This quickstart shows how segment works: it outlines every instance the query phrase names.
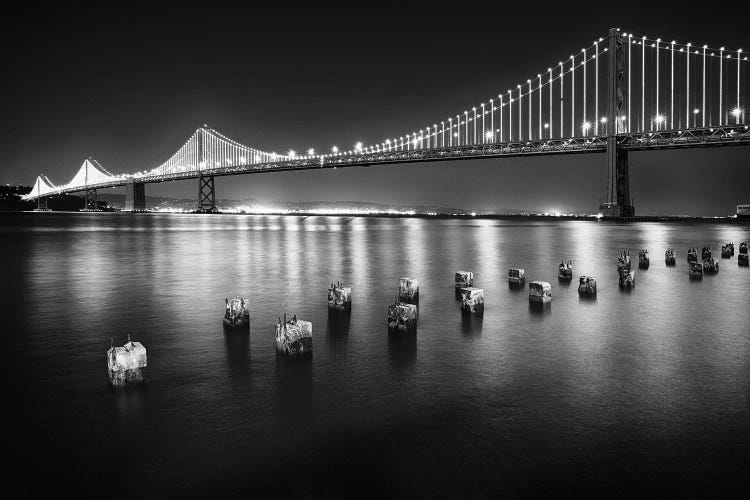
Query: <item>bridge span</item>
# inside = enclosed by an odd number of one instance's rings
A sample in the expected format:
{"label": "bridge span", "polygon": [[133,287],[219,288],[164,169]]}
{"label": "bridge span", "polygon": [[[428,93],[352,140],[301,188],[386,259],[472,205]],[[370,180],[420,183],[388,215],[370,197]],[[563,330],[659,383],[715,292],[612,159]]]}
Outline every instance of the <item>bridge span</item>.
{"label": "bridge span", "polygon": [[612,29],[576,54],[511,89],[456,115],[411,132],[368,145],[359,142],[346,152],[335,147],[328,153],[317,155],[313,149],[300,156],[293,149],[282,155],[248,147],[207,126],[200,127],[167,161],[153,169],[115,176],[91,158],[85,160],[69,184],[56,185],[41,173],[27,199],[36,199],[43,208],[49,196],[85,192],[85,208],[97,208],[96,189],[126,186],[126,210],[145,210],[145,184],[198,178],[198,210],[216,210],[214,177],[312,169],[530,156],[606,153],[606,201],[599,209],[608,216],[629,217],[636,215],[629,191],[628,152],[687,148],[750,145],[750,134],[744,107],[748,96],[747,59],[742,50],[713,49],[649,38]]}

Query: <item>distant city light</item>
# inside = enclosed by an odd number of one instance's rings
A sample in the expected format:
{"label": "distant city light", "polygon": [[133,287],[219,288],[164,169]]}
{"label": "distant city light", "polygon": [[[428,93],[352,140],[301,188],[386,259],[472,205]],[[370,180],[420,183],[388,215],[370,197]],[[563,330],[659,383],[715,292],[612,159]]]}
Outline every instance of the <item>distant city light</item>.
{"label": "distant city light", "polygon": [[363,146],[362,142],[357,142],[354,147],[354,150],[357,152],[361,152],[363,148]]}
{"label": "distant city light", "polygon": [[315,155],[315,151],[314,148],[310,148],[309,150],[308,148],[307,155],[309,156],[313,156]]}
{"label": "distant city light", "polygon": [[332,150],[332,153],[337,154],[339,152],[339,148],[338,147],[334,145],[331,150]]}

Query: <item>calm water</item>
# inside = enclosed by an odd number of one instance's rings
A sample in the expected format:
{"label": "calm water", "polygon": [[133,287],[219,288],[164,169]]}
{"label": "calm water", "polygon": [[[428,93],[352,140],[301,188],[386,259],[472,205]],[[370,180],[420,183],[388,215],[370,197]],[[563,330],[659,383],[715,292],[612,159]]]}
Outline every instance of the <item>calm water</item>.
{"label": "calm water", "polygon": [[[749,225],[445,220],[326,217],[46,214],[0,217],[0,254],[3,264],[3,334],[13,340],[9,382],[14,403],[5,409],[14,425],[4,430],[15,439],[13,472],[30,494],[52,485],[85,494],[190,496],[241,493],[265,496],[348,496],[368,493],[410,496],[560,495],[571,492],[617,494],[661,491],[682,494],[721,493],[747,484],[750,464],[750,269],[738,268],[736,258],[721,261],[720,273],[697,282],[687,278],[686,248],[710,244],[717,255],[722,242],[750,240]],[[121,345],[129,333],[148,348],[150,383],[147,387],[113,391],[108,386],[105,354],[112,336]],[[314,322],[314,354],[310,360],[288,361],[274,354],[274,323],[285,312]],[[420,280],[420,316],[417,336],[388,336],[385,307],[395,299],[401,275]],[[454,272],[473,270],[476,286],[484,288],[486,307],[483,319],[463,320],[453,293]],[[552,282],[553,303],[545,312],[529,309],[527,290],[511,290],[506,281],[507,267],[525,267],[528,278]],[[629,293],[617,289],[616,259],[620,249],[630,249],[634,261],[641,246],[651,251],[651,269],[636,272],[636,289]],[[225,334],[221,325],[225,296],[250,296],[251,332]],[[562,258],[574,260],[574,275],[594,275],[599,283],[597,300],[580,300],[576,287],[557,283],[557,265]],[[328,317],[325,287],[338,279],[352,286],[354,299],[350,318]],[[677,249],[677,267],[665,268],[663,254],[669,245]]]}

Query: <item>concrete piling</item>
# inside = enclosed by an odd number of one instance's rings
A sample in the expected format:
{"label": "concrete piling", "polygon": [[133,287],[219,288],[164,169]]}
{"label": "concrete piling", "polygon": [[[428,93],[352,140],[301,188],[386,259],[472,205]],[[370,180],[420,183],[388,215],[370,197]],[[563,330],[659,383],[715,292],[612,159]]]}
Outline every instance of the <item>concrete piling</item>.
{"label": "concrete piling", "polygon": [[352,292],[350,287],[344,287],[340,281],[335,284],[333,282],[328,289],[328,308],[337,311],[347,311],[351,310],[351,296]]}
{"label": "concrete piling", "polygon": [[301,319],[297,319],[296,315],[291,319],[287,321],[285,313],[283,323],[280,316],[276,328],[276,345],[277,351],[283,354],[291,356],[303,356],[312,353],[312,323]]}
{"label": "concrete piling", "polygon": [[462,294],[461,289],[465,288],[472,287],[474,281],[473,272],[467,271],[457,271],[455,274],[455,280],[454,285],[456,298],[461,298]]}
{"label": "concrete piling", "polygon": [[529,300],[531,304],[538,304],[543,305],[551,303],[551,287],[550,283],[543,281],[534,281],[529,284]]}
{"label": "concrete piling", "polygon": [[748,248],[746,242],[741,242],[739,246],[738,261],[738,266],[744,267],[748,267],[750,264],[748,257]]}
{"label": "concrete piling", "polygon": [[589,276],[580,276],[579,281],[578,293],[583,296],[592,297],[596,295],[596,282],[594,278]]}
{"label": "concrete piling", "polygon": [[665,264],[668,266],[674,266],[676,265],[676,261],[675,254],[673,249],[670,248],[666,250],[665,255]]}
{"label": "concrete piling", "polygon": [[462,299],[461,311],[465,314],[469,314],[474,313],[479,314],[483,314],[484,310],[484,301],[483,288],[466,287],[461,289]]}
{"label": "concrete piling", "polygon": [[399,289],[398,302],[408,304],[419,305],[419,284],[417,280],[412,278],[404,277],[399,279]]}
{"label": "concrete piling", "polygon": [[240,296],[236,296],[232,299],[225,298],[225,302],[226,306],[223,321],[224,326],[230,328],[245,328],[249,327],[250,320],[249,317],[249,310],[246,308],[249,303],[248,299]]}
{"label": "concrete piling", "polygon": [[635,271],[631,270],[631,262],[629,252],[622,252],[618,259],[618,285],[622,288],[632,288],[635,284]]}
{"label": "concrete piling", "polygon": [[508,271],[508,281],[510,287],[521,288],[525,283],[525,270],[521,268],[510,268]]}
{"label": "concrete piling", "polygon": [[133,342],[128,334],[128,341],[123,347],[116,347],[111,340],[111,346],[107,353],[109,382],[114,387],[122,387],[128,385],[143,383],[147,381],[147,355],[145,347],[139,342]]}
{"label": "concrete piling", "polygon": [[567,281],[567,282],[571,281],[573,276],[573,272],[572,261],[568,260],[567,262],[563,260],[559,265],[558,274],[558,280],[561,281]]}
{"label": "concrete piling", "polygon": [[648,269],[650,265],[650,260],[648,251],[645,249],[643,249],[639,251],[639,268],[642,269]]}
{"label": "concrete piling", "polygon": [[417,327],[418,313],[417,305],[409,304],[397,301],[397,302],[388,306],[388,325],[389,331],[416,332]]}
{"label": "concrete piling", "polygon": [[719,272],[719,262],[711,257],[707,258],[709,259],[704,260],[703,265],[703,270],[705,274],[715,274]]}

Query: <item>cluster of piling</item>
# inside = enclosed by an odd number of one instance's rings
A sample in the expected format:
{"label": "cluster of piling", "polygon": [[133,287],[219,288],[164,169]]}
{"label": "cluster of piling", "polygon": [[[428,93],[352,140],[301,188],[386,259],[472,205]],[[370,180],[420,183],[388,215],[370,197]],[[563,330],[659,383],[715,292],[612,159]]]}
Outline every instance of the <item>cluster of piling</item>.
{"label": "cluster of piling", "polygon": [[[133,342],[128,334],[128,342],[120,347],[116,347],[113,340],[107,353],[109,381],[113,388],[146,382],[148,374],[146,348],[139,342]],[[416,333],[419,313],[419,284],[416,279],[406,277],[400,278],[397,300],[387,308],[387,323],[389,331],[410,332]],[[293,316],[289,321],[285,313],[283,320],[279,316],[275,331],[276,348],[279,353],[291,356],[304,356],[312,353],[312,323]],[[484,314],[484,289],[474,287],[474,274],[470,271],[456,271],[454,285],[456,298],[461,300],[461,311],[465,314]],[[699,261],[697,247],[690,247],[687,252],[688,270],[690,278],[702,279],[704,273],[718,273],[719,263],[713,258],[710,246],[703,246]],[[250,321],[247,298],[236,295],[233,299],[225,298],[224,326],[232,328],[248,328]],[[328,287],[328,308],[334,312],[351,312],[352,289],[337,281]],[[617,267],[620,287],[635,287],[635,273],[631,268],[630,252],[624,251],[619,254]],[[551,284],[545,281],[532,281],[529,285],[529,302],[538,306],[551,303]],[[580,296],[595,297],[597,290],[595,277],[583,275],[579,277],[578,291]],[[509,268],[508,273],[508,282],[511,287],[522,287],[526,281],[524,268]],[[571,260],[562,260],[558,268],[558,280],[571,281],[573,268]],[[739,247],[738,266],[748,267],[748,253],[747,242],[740,242]],[[721,258],[731,258],[734,254],[734,242],[721,246]],[[639,268],[649,269],[648,250],[642,249],[639,253]],[[665,265],[674,266],[676,261],[675,250],[670,248],[665,251]]]}
{"label": "cluster of piling", "polygon": [[674,249],[670,248],[666,250],[665,255],[665,263],[666,265],[671,267],[676,265],[676,259]]}
{"label": "cluster of piling", "polygon": [[734,245],[733,241],[721,246],[721,258],[731,258],[735,253]]}
{"label": "cluster of piling", "polygon": [[387,311],[387,323],[389,331],[395,331],[416,333],[418,320],[419,288],[419,284],[417,280],[412,278],[404,277],[399,279],[399,289],[398,296],[394,303],[389,305]]}
{"label": "cluster of piling", "polygon": [[484,294],[483,289],[474,287],[474,277],[473,272],[467,271],[456,271],[454,285],[456,297],[461,300],[461,312],[464,314],[483,314],[484,310]]}
{"label": "cluster of piling", "polygon": [[745,242],[740,243],[738,258],[738,266],[748,267],[749,265],[748,252],[747,243]]}
{"label": "cluster of piling", "polygon": [[618,284],[621,288],[631,288],[635,286],[635,271],[631,269],[631,262],[629,254],[629,251],[623,251],[618,258],[618,264],[617,268],[619,277]]}
{"label": "cluster of piling", "polygon": [[648,251],[645,249],[641,249],[639,252],[639,269],[648,269],[650,265],[650,260]]}
{"label": "cluster of piling", "polygon": [[573,275],[573,270],[572,261],[570,260],[566,261],[562,260],[558,268],[558,280],[564,282],[568,282],[572,281]]}

